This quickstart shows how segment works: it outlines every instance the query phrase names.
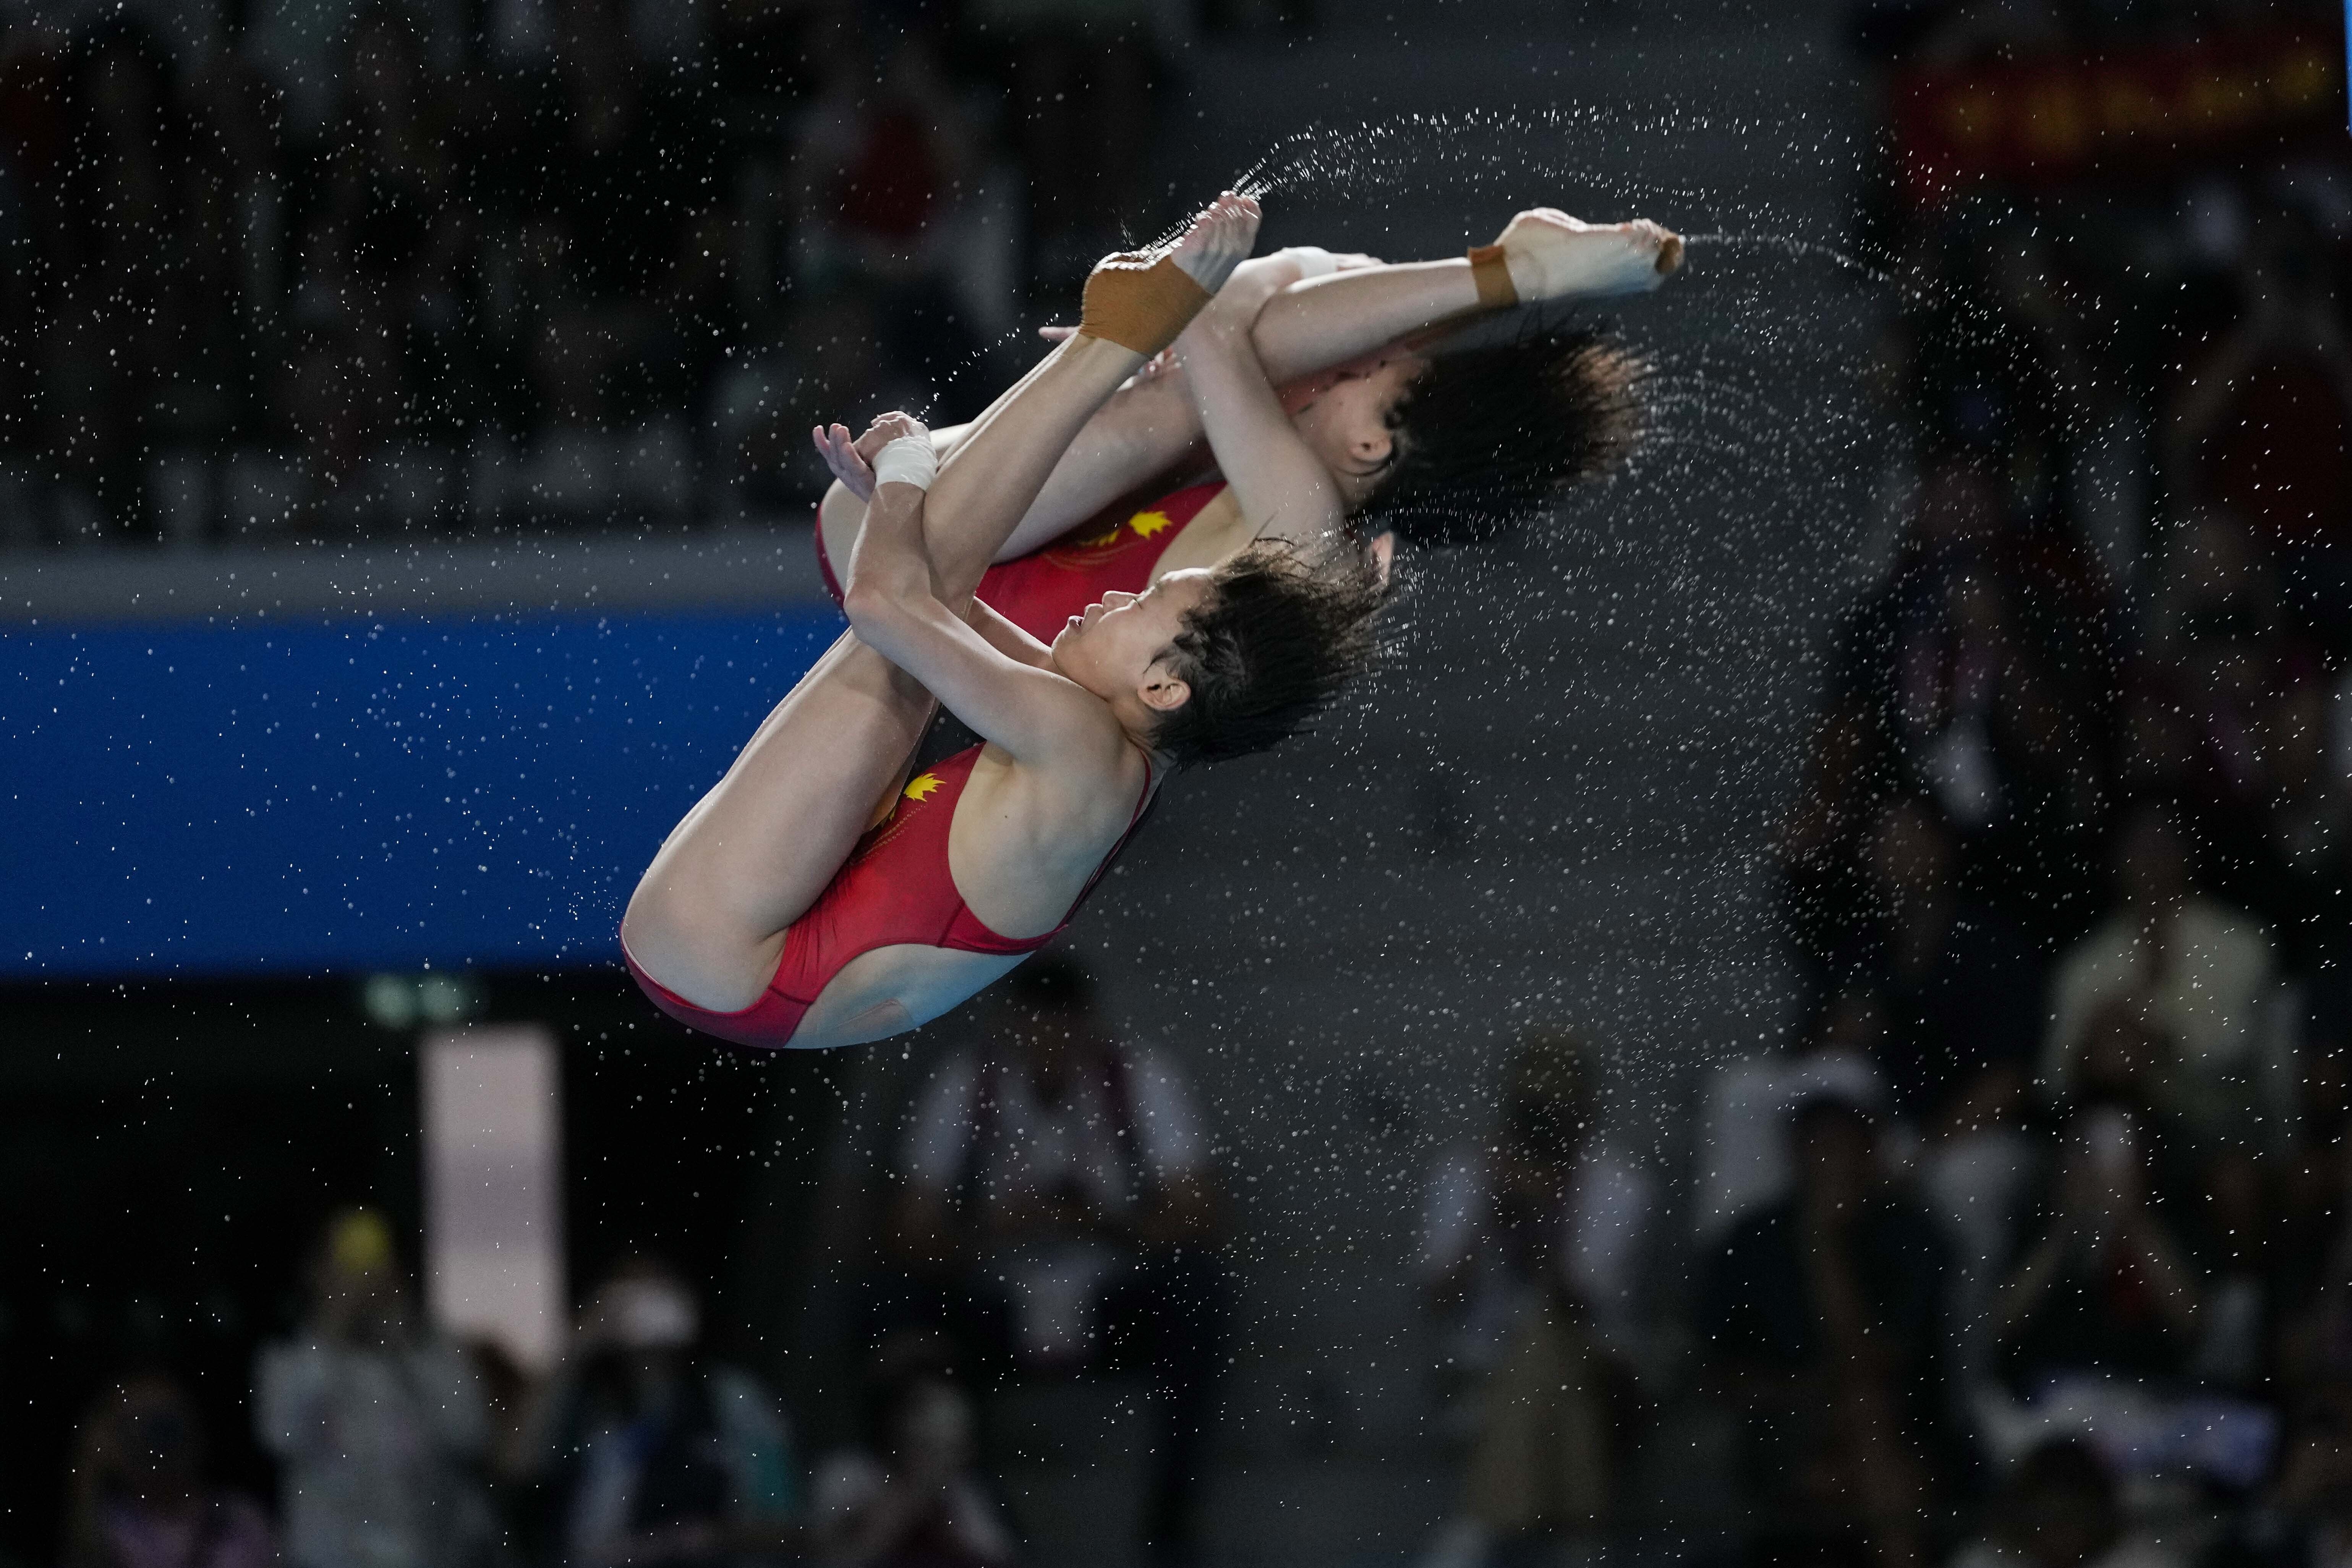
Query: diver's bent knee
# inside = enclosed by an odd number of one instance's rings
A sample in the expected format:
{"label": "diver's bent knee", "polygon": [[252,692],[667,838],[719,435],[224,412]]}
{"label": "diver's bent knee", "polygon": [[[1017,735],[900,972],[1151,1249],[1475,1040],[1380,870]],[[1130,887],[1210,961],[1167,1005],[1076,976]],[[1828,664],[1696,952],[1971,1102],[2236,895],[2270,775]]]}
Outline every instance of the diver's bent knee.
{"label": "diver's bent knee", "polygon": [[639,971],[664,989],[695,1005],[715,1012],[733,1012],[757,1001],[772,972],[774,959],[751,933],[736,930],[670,893],[640,884],[623,917],[619,933],[625,952]]}

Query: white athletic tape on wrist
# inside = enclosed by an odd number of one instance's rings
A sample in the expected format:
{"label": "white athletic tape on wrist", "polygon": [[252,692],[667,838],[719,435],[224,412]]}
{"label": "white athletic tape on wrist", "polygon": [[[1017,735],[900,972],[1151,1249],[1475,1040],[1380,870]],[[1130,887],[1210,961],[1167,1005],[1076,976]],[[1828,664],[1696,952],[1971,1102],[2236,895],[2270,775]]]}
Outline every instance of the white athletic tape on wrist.
{"label": "white athletic tape on wrist", "polygon": [[895,438],[887,444],[877,456],[874,467],[877,486],[893,482],[908,483],[926,491],[936,478],[938,458],[929,437],[926,435]]}

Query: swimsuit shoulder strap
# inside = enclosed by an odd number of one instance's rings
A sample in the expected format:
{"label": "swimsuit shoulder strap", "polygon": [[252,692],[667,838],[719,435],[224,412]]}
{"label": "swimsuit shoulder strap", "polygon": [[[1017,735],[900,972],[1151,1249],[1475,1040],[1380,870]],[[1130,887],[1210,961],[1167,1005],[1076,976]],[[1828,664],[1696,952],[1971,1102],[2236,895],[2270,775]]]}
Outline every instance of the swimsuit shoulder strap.
{"label": "swimsuit shoulder strap", "polygon": [[1090,875],[1054,934],[1065,929],[1142,823],[1155,801],[1156,771],[1150,752],[1130,740],[1143,759],[1146,774],[1144,784],[1130,816],[1129,823]]}
{"label": "swimsuit shoulder strap", "polygon": [[1132,811],[1127,831],[1122,836],[1121,843],[1132,833],[1153,801],[1157,774],[1152,753],[1147,749],[1130,739],[1129,743],[1135,746],[1142,759],[1145,770],[1144,784]]}

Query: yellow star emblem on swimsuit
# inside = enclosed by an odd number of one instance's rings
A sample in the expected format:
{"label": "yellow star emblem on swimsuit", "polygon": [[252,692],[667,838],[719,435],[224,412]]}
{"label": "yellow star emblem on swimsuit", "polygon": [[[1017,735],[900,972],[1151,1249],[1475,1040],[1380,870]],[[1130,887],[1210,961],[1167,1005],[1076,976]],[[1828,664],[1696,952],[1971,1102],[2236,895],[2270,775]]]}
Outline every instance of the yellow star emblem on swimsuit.
{"label": "yellow star emblem on swimsuit", "polygon": [[1154,510],[1140,512],[1130,518],[1130,524],[1139,537],[1147,539],[1172,525],[1172,521],[1165,512]]}
{"label": "yellow star emblem on swimsuit", "polygon": [[941,781],[934,773],[926,772],[911,779],[904,788],[903,795],[908,799],[919,802],[924,800],[940,787]]}

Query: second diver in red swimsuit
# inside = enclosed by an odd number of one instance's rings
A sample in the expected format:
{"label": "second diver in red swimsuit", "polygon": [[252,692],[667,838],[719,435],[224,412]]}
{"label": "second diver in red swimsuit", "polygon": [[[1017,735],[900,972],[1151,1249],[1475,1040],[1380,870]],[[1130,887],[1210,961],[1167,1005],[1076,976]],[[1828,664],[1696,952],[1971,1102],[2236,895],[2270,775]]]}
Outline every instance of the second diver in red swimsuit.
{"label": "second diver in red swimsuit", "polygon": [[[1397,265],[1297,248],[1244,263],[1224,287],[1220,303],[1239,311],[1257,301],[1250,339],[1267,376],[1276,382],[1298,451],[1320,466],[1376,565],[1384,574],[1396,535],[1426,546],[1485,540],[1527,521],[1559,485],[1611,468],[1638,436],[1641,361],[1592,331],[1525,330],[1476,348],[1429,342],[1454,323],[1526,302],[1594,300],[1654,289],[1680,266],[1682,241],[1645,220],[1601,226],[1540,207],[1517,214],[1493,244],[1454,260]],[[1140,593],[1166,571],[1214,565],[1259,538],[1301,538],[1296,510],[1215,477],[1138,505],[1171,474],[1202,473],[1205,426],[1180,353],[1157,356],[1087,423],[983,579],[979,596],[1003,616],[1042,638],[1106,592]],[[852,466],[824,499],[815,546],[830,588],[840,598],[829,556],[849,547],[870,488]],[[934,433],[943,454],[963,438],[964,426]]]}

